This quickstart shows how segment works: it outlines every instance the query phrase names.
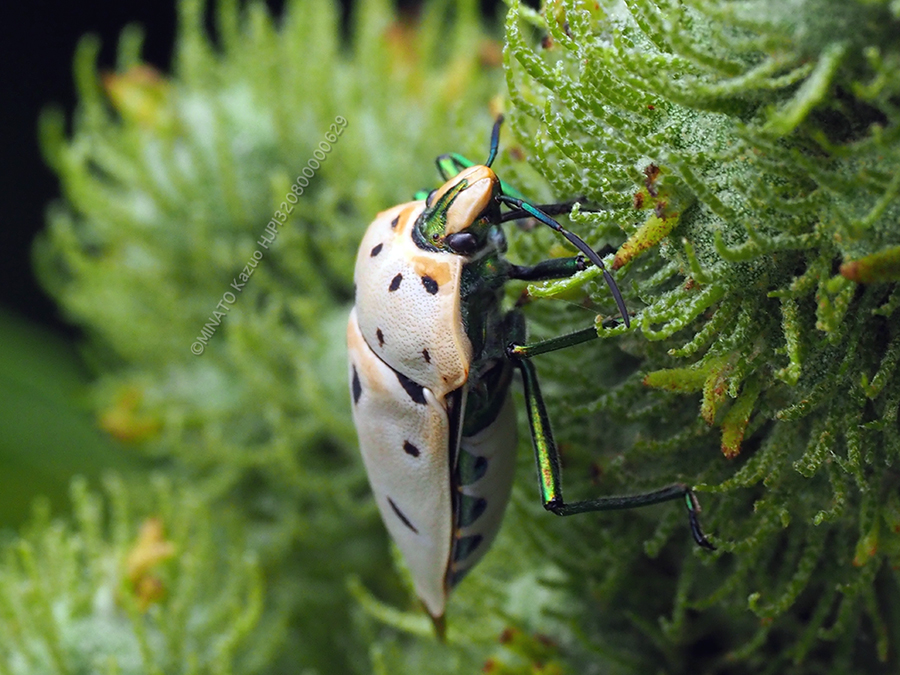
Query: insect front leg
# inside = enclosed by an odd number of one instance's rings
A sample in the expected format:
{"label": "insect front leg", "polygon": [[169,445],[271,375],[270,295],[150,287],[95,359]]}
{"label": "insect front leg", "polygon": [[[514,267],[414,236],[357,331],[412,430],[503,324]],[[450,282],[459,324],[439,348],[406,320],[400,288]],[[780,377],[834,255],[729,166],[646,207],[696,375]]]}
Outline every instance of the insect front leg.
{"label": "insect front leg", "polygon": [[509,345],[506,353],[522,373],[527,411],[538,472],[541,497],[545,508],[561,517],[585,512],[628,509],[679,499],[683,500],[688,512],[690,529],[696,543],[704,548],[715,549],[704,534],[698,520],[699,504],[690,486],[679,483],[649,492],[631,495],[609,496],[567,503],[563,498],[559,452],[553,437],[550,422],[539,386],[535,366],[527,359],[532,356],[581,343],[597,337],[595,329],[591,328],[547,341],[530,345]]}
{"label": "insect front leg", "polygon": [[[508,273],[509,279],[529,281],[538,281],[568,278],[590,266],[586,256],[580,254],[575,256],[548,259],[531,266],[510,265]],[[601,257],[615,251],[614,247],[607,245],[595,252]],[[541,209],[555,206],[569,206],[567,205],[541,205]],[[531,217],[529,213],[520,217]],[[515,212],[511,212],[504,215],[510,215]]]}
{"label": "insect front leg", "polygon": [[[547,259],[532,266],[522,266],[510,264],[507,273],[509,279],[529,281],[539,281],[568,278],[585,269],[589,266],[589,261],[583,254],[571,257]],[[618,318],[610,317],[604,321],[604,327],[611,327],[618,324]],[[589,328],[583,332],[589,336],[595,329]],[[578,344],[585,340],[576,340],[573,344]],[[597,254],[604,255],[603,248]],[[523,299],[528,296],[523,294]]]}

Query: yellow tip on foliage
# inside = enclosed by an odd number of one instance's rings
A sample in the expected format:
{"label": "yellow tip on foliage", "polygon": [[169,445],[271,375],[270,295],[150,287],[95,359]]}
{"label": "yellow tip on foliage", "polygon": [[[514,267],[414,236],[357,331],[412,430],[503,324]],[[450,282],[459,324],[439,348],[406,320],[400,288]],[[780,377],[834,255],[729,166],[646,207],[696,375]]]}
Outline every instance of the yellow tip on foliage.
{"label": "yellow tip on foliage", "polygon": [[159,432],[161,425],[160,421],[154,417],[138,412],[143,395],[141,391],[134,387],[127,387],[120,392],[112,406],[100,413],[98,423],[102,429],[118,440],[126,442],[137,442],[149,439]]}
{"label": "yellow tip on foliage", "polygon": [[175,555],[175,548],[173,544],[165,539],[162,520],[156,518],[150,518],[143,523],[137,542],[129,554],[126,562],[127,576],[139,605],[142,610],[146,610],[149,606],[163,597],[165,590],[162,581],[151,573],[154,568]]}
{"label": "yellow tip on foliage", "polygon": [[102,82],[107,95],[115,108],[126,121],[133,122],[140,126],[160,131],[171,128],[174,122],[174,118],[169,106],[171,88],[169,83],[155,68],[145,65],[131,67],[125,74],[107,73],[103,75]]}

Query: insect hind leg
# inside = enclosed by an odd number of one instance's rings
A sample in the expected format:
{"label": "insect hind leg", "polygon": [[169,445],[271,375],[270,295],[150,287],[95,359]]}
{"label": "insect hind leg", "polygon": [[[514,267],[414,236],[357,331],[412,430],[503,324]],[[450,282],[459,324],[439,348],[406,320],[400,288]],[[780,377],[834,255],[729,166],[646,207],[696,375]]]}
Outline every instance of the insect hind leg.
{"label": "insect hind leg", "polygon": [[[509,356],[522,373],[527,411],[539,477],[539,485],[544,508],[558,515],[566,516],[578,513],[636,508],[673,500],[683,499],[687,509],[690,529],[695,542],[700,546],[711,550],[715,548],[706,537],[700,525],[698,515],[700,508],[693,490],[685,484],[678,483],[640,494],[607,496],[573,502],[565,502],[562,491],[561,468],[559,452],[553,437],[549,418],[540,390],[535,367],[526,356],[520,356],[512,352]],[[511,344],[508,353],[514,348]]]}

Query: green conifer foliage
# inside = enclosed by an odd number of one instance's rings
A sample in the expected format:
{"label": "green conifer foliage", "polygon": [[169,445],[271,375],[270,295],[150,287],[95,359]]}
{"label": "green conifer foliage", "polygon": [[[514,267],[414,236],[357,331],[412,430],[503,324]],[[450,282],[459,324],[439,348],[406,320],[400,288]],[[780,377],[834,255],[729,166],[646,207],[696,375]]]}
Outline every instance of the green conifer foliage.
{"label": "green conifer foliage", "polygon": [[[360,0],[347,37],[331,2],[289,0],[276,20],[260,2],[217,1],[214,39],[205,33],[201,1],[179,0],[180,29],[173,72],[165,76],[141,64],[139,30],[124,32],[115,74],[98,73],[96,40],[84,39],[74,65],[81,99],[68,137],[62,112],[42,118],[42,145],[64,188],[36,254],[40,276],[74,322],[84,327],[97,382],[92,394],[104,429],[192,479],[188,497],[230,507],[267,575],[261,622],[283,627],[286,640],[259,641],[248,618],[241,640],[255,649],[254,672],[499,673],[893,673],[898,669],[900,529],[898,383],[900,280],[900,5],[894,0],[681,0],[548,0],[540,12],[511,1],[502,45],[485,37],[475,2],[427,2],[418,23],[398,22],[387,0]],[[608,259],[633,314],[632,327],[608,327],[616,308],[594,267],[564,281],[532,285],[527,312],[533,337],[547,337],[595,323],[603,340],[535,359],[563,455],[567,498],[633,492],[679,480],[697,486],[715,553],[693,549],[682,510],[668,504],[632,512],[553,518],[540,507],[526,438],[507,519],[494,548],[450,598],[447,644],[438,644],[397,559],[390,575],[387,539],[369,495],[350,419],[343,331],[352,296],[352,268],[359,236],[376,213],[438,182],[432,159],[451,150],[481,160],[500,94],[507,117],[496,171],[537,203],[580,198],[569,225],[590,244],[617,249]],[[0,616],[10,624],[9,600],[54,551],[26,537],[10,545],[0,578]],[[510,259],[528,263],[568,251],[550,231],[510,228]],[[213,598],[199,592],[159,599],[158,612],[182,603],[221,618],[203,625],[225,638],[235,630]],[[18,626],[19,648],[50,625],[62,635],[72,628],[42,599]],[[0,675],[45,672],[42,661],[22,661],[0,643]],[[33,534],[65,549],[72,535],[39,518]],[[129,550],[121,537],[115,554],[99,545],[78,554],[89,568]],[[201,660],[192,672],[229,672]]]}
{"label": "green conifer foliage", "polygon": [[138,487],[111,476],[106,481],[105,500],[90,492],[82,479],[72,485],[75,526],[51,521],[45,505],[39,505],[29,531],[5,548],[0,575],[0,674],[9,675],[88,673],[142,675],[152,673],[252,673],[284,643],[284,626],[275,613],[264,612],[265,594],[262,572],[255,554],[248,547],[238,520],[212,512],[197,490],[186,491],[162,476],[151,477]]}
{"label": "green conifer foliage", "polygon": [[[863,658],[886,663],[895,657],[897,532],[898,382],[893,376],[899,351],[894,260],[897,242],[900,77],[894,65],[900,57],[898,7],[889,3],[652,2],[627,0],[622,3],[547,3],[542,16],[520,7],[507,19],[507,77],[519,135],[530,158],[561,194],[581,194],[607,209],[579,217],[601,237],[615,237],[623,224],[629,235],[612,264],[630,282],[637,334],[627,344],[643,361],[617,390],[587,407],[654,422],[643,429],[635,449],[653,456],[690,444],[705,457],[686,459],[686,466],[703,466],[693,478],[717,496],[705,499],[720,555],[715,574],[689,566],[683,571],[672,622],[663,626],[670,635],[689,629],[684,622],[690,608],[746,607],[760,618],[756,635],[729,656],[770,665],[775,673],[825,654],[846,665]],[[688,392],[700,392],[699,419],[672,414]],[[725,460],[711,456],[705,427],[715,427]],[[525,27],[529,23],[550,34],[540,49]],[[583,281],[575,279],[540,290],[549,296]]]}

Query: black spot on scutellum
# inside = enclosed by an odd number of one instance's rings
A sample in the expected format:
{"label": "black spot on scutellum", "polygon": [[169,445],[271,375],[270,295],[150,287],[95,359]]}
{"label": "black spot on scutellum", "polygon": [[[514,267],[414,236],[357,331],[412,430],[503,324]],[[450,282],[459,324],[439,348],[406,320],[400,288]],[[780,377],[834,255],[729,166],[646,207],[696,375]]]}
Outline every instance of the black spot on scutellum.
{"label": "black spot on scutellum", "polygon": [[383,244],[379,243],[374,247],[373,248],[370,253],[370,257],[374,257],[378,255],[381,251],[383,247]]}
{"label": "black spot on scutellum", "polygon": [[394,229],[395,229],[399,221],[399,216],[398,214],[391,222],[391,228]]}
{"label": "black spot on scutellum", "polygon": [[352,384],[352,393],[354,404],[357,404],[360,398],[362,391],[361,385],[356,368],[354,364],[353,369]]}
{"label": "black spot on scutellum", "polygon": [[415,403],[425,405],[426,401],[423,387],[399,372],[395,371],[397,377],[400,384]]}
{"label": "black spot on scutellum", "polygon": [[403,446],[403,450],[408,454],[414,457],[418,457],[420,454],[420,450],[415,445],[411,443],[407,440],[405,440]]}
{"label": "black spot on scutellum", "polygon": [[392,509],[401,521],[405,525],[413,532],[418,534],[417,529],[413,526],[409,520],[397,506],[389,496],[387,499]]}
{"label": "black spot on scutellum", "polygon": [[379,327],[376,330],[376,337],[379,343],[379,346],[384,346],[384,336],[382,331]]}
{"label": "black spot on scutellum", "polygon": [[430,354],[427,349],[422,349],[422,355],[427,364],[431,362]]}
{"label": "black spot on scutellum", "polygon": [[426,290],[430,294],[436,294],[438,291],[438,284],[434,279],[427,275],[423,275],[421,278],[422,283]]}
{"label": "black spot on scutellum", "polygon": [[389,292],[393,292],[397,290],[401,283],[403,278],[401,273],[398,273],[392,280],[389,286]]}

